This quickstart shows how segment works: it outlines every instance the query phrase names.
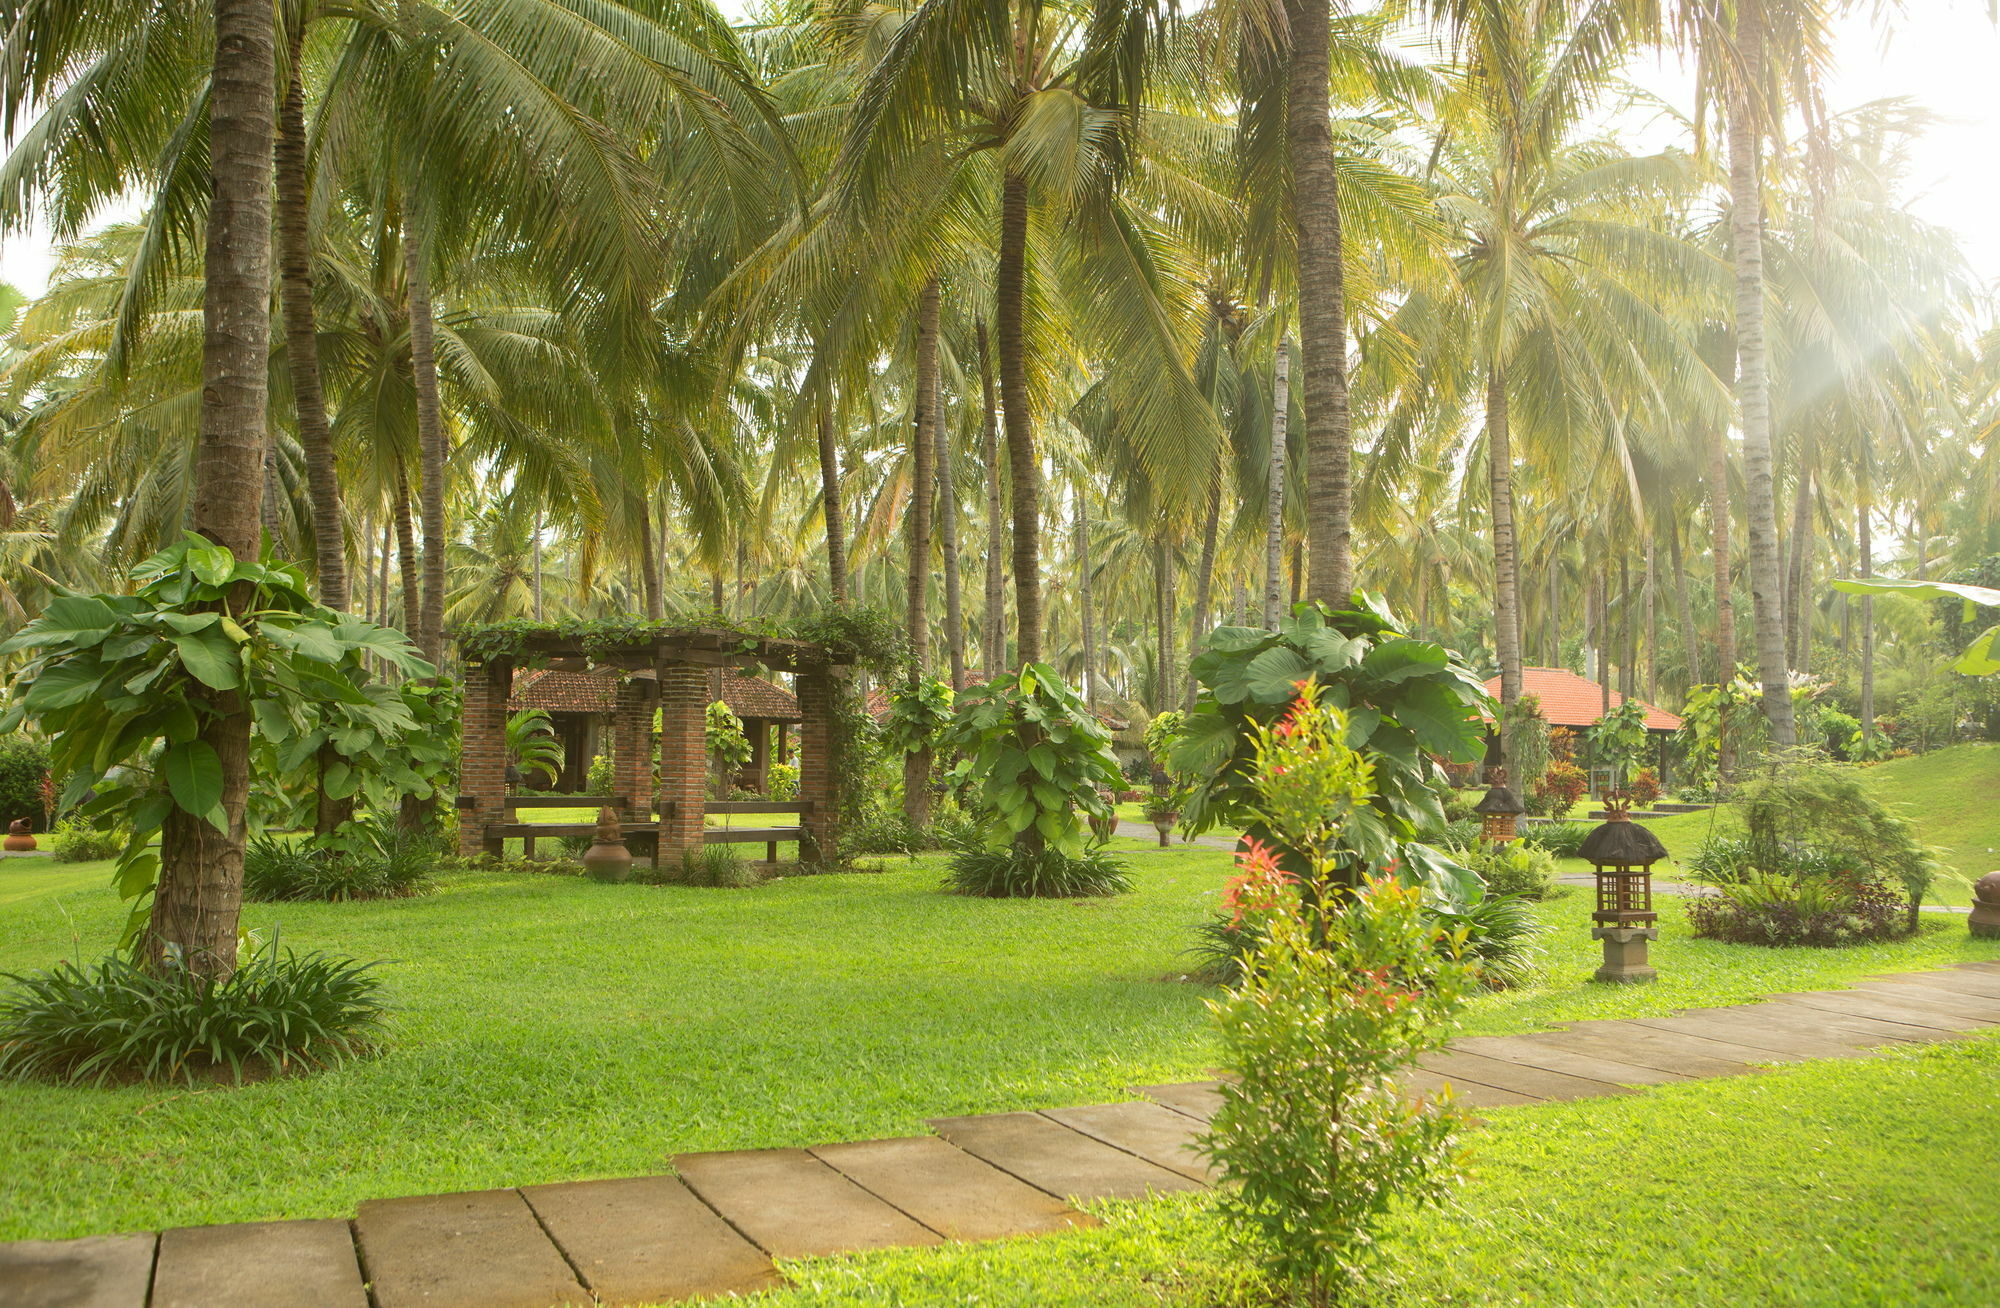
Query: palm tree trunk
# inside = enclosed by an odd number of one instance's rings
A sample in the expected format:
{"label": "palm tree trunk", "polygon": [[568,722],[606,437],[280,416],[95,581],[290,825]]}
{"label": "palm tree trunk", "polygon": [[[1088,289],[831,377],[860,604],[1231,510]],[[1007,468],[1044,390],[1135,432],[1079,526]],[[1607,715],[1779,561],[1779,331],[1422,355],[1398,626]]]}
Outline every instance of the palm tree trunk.
{"label": "palm tree trunk", "polygon": [[1628,551],[1621,549],[1619,555],[1619,658],[1620,662],[1619,693],[1624,699],[1635,696],[1635,672],[1637,633],[1633,610],[1633,600]]}
{"label": "palm tree trunk", "polygon": [[966,689],[966,647],[956,491],[952,454],[952,434],[944,419],[942,389],[934,395],[936,450],[934,475],[937,486],[938,525],[942,556],[946,614],[946,643],[950,682],[955,693]]}
{"label": "palm tree trunk", "polygon": [[1081,485],[1076,488],[1074,522],[1075,546],[1079,569],[1078,597],[1084,665],[1083,688],[1086,704],[1094,708],[1098,701],[1098,655],[1095,637],[1095,625],[1092,595],[1092,564],[1087,489]]}
{"label": "palm tree trunk", "polygon": [[[1491,522],[1495,577],[1495,647],[1500,669],[1501,691],[1500,700],[1503,707],[1513,705],[1520,697],[1523,679],[1520,645],[1520,612],[1518,582],[1518,550],[1514,518],[1511,475],[1512,461],[1505,369],[1497,363],[1489,369],[1486,400]],[[1503,733],[1503,766],[1512,761],[1506,758]]]}
{"label": "palm tree trunk", "polygon": [[533,524],[531,546],[531,593],[533,620],[539,623],[544,620],[544,555],[542,514],[538,508]]}
{"label": "palm tree trunk", "polygon": [[419,511],[423,538],[423,586],[417,642],[425,658],[436,664],[441,658],[445,578],[445,444],[435,358],[435,330],[430,290],[421,245],[412,222],[403,243],[420,461]]}
{"label": "palm tree trunk", "polygon": [[1813,469],[1802,461],[1807,450],[1801,449],[1802,464],[1794,509],[1789,590],[1784,611],[1789,618],[1787,636],[1788,666],[1802,673],[1809,670],[1812,621],[1815,610],[1810,598],[1813,527],[1811,509],[1814,487]]}
{"label": "palm tree trunk", "polygon": [[318,355],[308,225],[308,194],[305,161],[305,128],[301,60],[305,23],[296,21],[289,37],[287,86],[279,111],[275,150],[276,216],[286,351],[312,509],[316,575],[320,601],[335,610],[348,608],[349,592],[338,478]]}
{"label": "palm tree trunk", "polygon": [[664,621],[664,603],[662,578],[659,557],[653,550],[654,536],[652,527],[650,495],[640,495],[637,506],[638,519],[636,531],[640,564],[642,599],[645,613],[649,621]]}
{"label": "palm tree trunk", "polygon": [[414,535],[412,498],[406,470],[399,459],[398,465],[394,516],[402,602],[404,634],[415,643],[418,639],[421,624],[420,565]]}
{"label": "palm tree trunk", "polygon": [[1291,43],[1287,82],[1287,145],[1292,177],[1307,456],[1308,537],[1311,545],[1307,595],[1313,600],[1344,606],[1352,595],[1351,538],[1351,432],[1348,405],[1343,253],[1329,102],[1331,17],[1328,0],[1285,0]]}
{"label": "palm tree trunk", "polygon": [[[1863,740],[1872,744],[1875,731],[1875,646],[1871,595],[1860,598],[1859,716]],[[1859,503],[1857,511],[1858,574],[1865,579],[1873,576],[1872,515],[1872,472],[1864,465],[1860,472]]]}
{"label": "palm tree trunk", "polygon": [[1010,172],[1002,182],[1002,204],[996,273],[996,326],[1000,384],[1008,453],[1013,512],[1013,557],[1017,618],[1017,660],[1023,665],[1042,661],[1042,599],[1039,581],[1040,501],[1040,473],[1030,409],[1023,313],[1029,194],[1027,179]]}
{"label": "palm tree trunk", "polygon": [[1774,460],[1764,308],[1762,189],[1755,87],[1762,86],[1763,36],[1760,0],[1740,0],[1736,17],[1736,44],[1741,67],[1728,107],[1731,205],[1730,227],[1735,273],[1735,306],[1738,371],[1737,389],[1744,443],[1753,621],[1764,709],[1773,745],[1783,750],[1796,744],[1796,729],[1785,655],[1785,621],[1775,513]]}
{"label": "palm tree trunk", "polygon": [[[266,418],[271,284],[270,212],[276,55],[275,10],[268,0],[216,0],[214,60],[210,102],[211,201],[206,232],[201,394],[192,527],[245,561],[257,557]],[[176,951],[183,966],[200,975],[227,976],[236,966],[249,777],[250,707],[238,694],[210,696],[196,736],[220,759],[225,831],[175,806],[162,828],[161,865],[143,948],[152,966],[161,968]]]}
{"label": "palm tree trunk", "polygon": [[1004,609],[1005,605],[1004,542],[1005,536],[996,387],[985,322],[981,319],[975,327],[981,382],[982,414],[982,455],[985,471],[986,535],[985,539],[984,604],[981,666],[988,677],[995,675],[1006,665]]}
{"label": "palm tree trunk", "polygon": [[1659,695],[1659,636],[1657,590],[1656,543],[1649,529],[1644,541],[1643,567],[1644,638],[1646,643],[1646,672],[1643,686],[1645,699],[1656,702]]}
{"label": "palm tree trunk", "polygon": [[1155,538],[1156,624],[1156,660],[1153,706],[1154,712],[1163,712],[1172,707],[1176,680],[1175,627],[1175,570],[1172,550],[1164,534]]}
{"label": "palm tree trunk", "polygon": [[1669,566],[1674,576],[1676,609],[1679,633],[1678,643],[1683,656],[1684,670],[1683,690],[1702,681],[1701,662],[1695,632],[1685,559],[1676,518],[1670,514],[1668,518]]}
{"label": "palm tree trunk", "polygon": [[[912,434],[910,440],[911,495],[907,519],[907,588],[906,627],[909,645],[909,687],[914,694],[928,669],[929,619],[927,606],[932,544],[933,456],[937,446],[938,350],[940,299],[938,281],[933,277],[924,284],[918,300]],[[930,749],[908,752],[904,758],[904,815],[912,829],[927,828],[930,815]]]}
{"label": "palm tree trunk", "polygon": [[1268,630],[1277,630],[1282,606],[1285,466],[1290,399],[1289,394],[1290,349],[1288,337],[1281,336],[1275,353],[1272,397],[1271,440],[1267,485],[1263,626]]}
{"label": "palm tree trunk", "polygon": [[[1190,648],[1190,668],[1194,656],[1200,649],[1211,622],[1210,610],[1223,490],[1221,465],[1218,461],[1204,524],[1191,623]],[[1187,676],[1183,700],[1184,711],[1193,712],[1199,691],[1199,684],[1190,670]]]}
{"label": "palm tree trunk", "polygon": [[836,605],[845,605],[849,597],[849,581],[844,532],[844,517],[838,452],[830,396],[816,402],[815,416],[830,595]]}

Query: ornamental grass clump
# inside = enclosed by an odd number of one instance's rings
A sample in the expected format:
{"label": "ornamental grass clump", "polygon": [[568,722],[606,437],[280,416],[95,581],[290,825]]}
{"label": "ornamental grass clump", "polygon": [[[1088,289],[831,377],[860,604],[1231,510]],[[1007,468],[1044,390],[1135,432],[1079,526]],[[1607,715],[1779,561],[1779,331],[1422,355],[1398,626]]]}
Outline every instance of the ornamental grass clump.
{"label": "ornamental grass clump", "polygon": [[1308,685],[1282,722],[1257,729],[1254,776],[1259,815],[1279,848],[1253,842],[1241,857],[1225,905],[1253,943],[1243,960],[1243,978],[1211,1006],[1231,1076],[1201,1146],[1229,1183],[1219,1190],[1221,1208],[1234,1233],[1254,1250],[1268,1275],[1294,1302],[1327,1305],[1360,1281],[1384,1217],[1394,1208],[1438,1203],[1454,1185],[1464,1165],[1452,1137],[1462,1121],[1447,1098],[1408,1098],[1394,1079],[1418,1057],[1448,1040],[1455,1010],[1475,983],[1473,969],[1461,959],[1462,935],[1441,930],[1425,912],[1421,889],[1397,881],[1389,869],[1349,887],[1338,851],[1341,826],[1370,799],[1371,767],[1346,744],[1348,724],[1338,707],[1316,703]]}
{"label": "ornamental grass clump", "polygon": [[223,979],[192,972],[171,956],[155,969],[117,953],[89,966],[67,961],[47,971],[0,975],[9,987],[0,994],[0,1076],[98,1085],[142,1080],[191,1083],[317,1070],[363,1054],[373,1045],[386,1016],[381,987],[371,965],[278,949],[275,941]]}

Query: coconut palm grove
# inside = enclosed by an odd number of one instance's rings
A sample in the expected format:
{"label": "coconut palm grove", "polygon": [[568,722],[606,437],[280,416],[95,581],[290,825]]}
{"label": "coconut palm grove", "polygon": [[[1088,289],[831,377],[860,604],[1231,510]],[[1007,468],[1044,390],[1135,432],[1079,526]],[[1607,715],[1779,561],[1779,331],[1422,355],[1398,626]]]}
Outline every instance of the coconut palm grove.
{"label": "coconut palm grove", "polygon": [[1955,218],[1934,161],[1962,126],[1913,97],[1854,95],[1846,68],[1915,41],[1935,94],[1964,96],[1948,46],[1997,39],[1990,7],[1795,0],[343,0],[0,0],[0,542],[0,1306],[510,1308],[741,1301],[764,1305],[1989,1305],[2000,1300],[2000,400],[1990,212]]}

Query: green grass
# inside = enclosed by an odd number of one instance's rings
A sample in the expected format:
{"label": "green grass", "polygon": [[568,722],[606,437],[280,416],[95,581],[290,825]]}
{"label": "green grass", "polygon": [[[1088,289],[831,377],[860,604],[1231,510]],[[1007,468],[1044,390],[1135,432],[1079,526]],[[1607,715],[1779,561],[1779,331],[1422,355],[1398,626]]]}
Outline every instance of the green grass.
{"label": "green grass", "polygon": [[[366,1198],[662,1171],[675,1151],[793,1145],[921,1132],[925,1117],[1120,1099],[1128,1085],[1205,1077],[1216,1058],[1198,986],[1181,982],[1192,925],[1214,911],[1230,862],[1225,851],[1132,851],[1137,892],[1105,901],[975,901],[938,893],[942,859],[885,859],[883,873],[785,880],[744,891],[601,885],[579,878],[499,873],[449,875],[433,896],[394,901],[249,906],[246,922],[297,947],[382,960],[396,1011],[381,1055],[314,1078],[192,1092],[144,1087],[104,1090],[0,1083],[7,1165],[0,1167],[0,1239],[62,1236],[200,1222],[345,1215]],[[1565,1018],[1632,1015],[1839,983],[1867,973],[2000,956],[2000,943],[1971,941],[1958,922],[1938,921],[1919,939],[1849,951],[1775,951],[1691,941],[1671,906],[1655,954],[1662,981],[1636,990],[1595,986],[1581,894],[1548,904],[1544,967],[1527,989],[1475,1000],[1466,1021],[1472,1032],[1518,1031]],[[102,953],[122,918],[103,864],[62,867],[16,860],[0,866],[1,971]]]}
{"label": "green grass", "polygon": [[[2000,1038],[1988,1037],[1866,1059],[1796,1065],[1757,1076],[1673,1085],[1623,1097],[1487,1112],[1489,1124],[1469,1134],[1473,1172],[1454,1209],[1391,1219],[1378,1272],[1361,1302],[1389,1304],[1788,1305],[1986,1304],[2000,1301],[2000,1260],[1991,1236],[2000,1117],[1980,1110],[2000,1077]],[[787,1264],[794,1286],[751,1301],[762,1308],[832,1305],[1093,1305],[1263,1305],[1269,1300],[1228,1242],[1209,1196],[1095,1207],[1105,1226],[1056,1238],[902,1251]]]}

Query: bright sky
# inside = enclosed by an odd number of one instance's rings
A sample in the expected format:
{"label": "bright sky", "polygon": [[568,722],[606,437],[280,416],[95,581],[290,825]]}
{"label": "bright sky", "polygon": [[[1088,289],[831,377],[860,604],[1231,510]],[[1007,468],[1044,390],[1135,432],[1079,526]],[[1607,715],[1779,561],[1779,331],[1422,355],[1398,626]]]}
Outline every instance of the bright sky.
{"label": "bright sky", "polygon": [[[1957,229],[1976,274],[1991,287],[2000,287],[2000,170],[1993,166],[2000,147],[2000,33],[1978,0],[1910,0],[1908,13],[1896,18],[1887,35],[1864,14],[1841,21],[1836,44],[1837,65],[1827,101],[1836,112],[1878,98],[1898,96],[1914,99],[1942,118],[1915,150],[1909,183],[1916,212],[1927,220]],[[43,290],[54,257],[45,231],[0,240],[0,278],[33,295]],[[1691,81],[1683,70],[1669,63],[1654,63],[1633,70],[1634,79],[1684,109],[1690,108]]]}

